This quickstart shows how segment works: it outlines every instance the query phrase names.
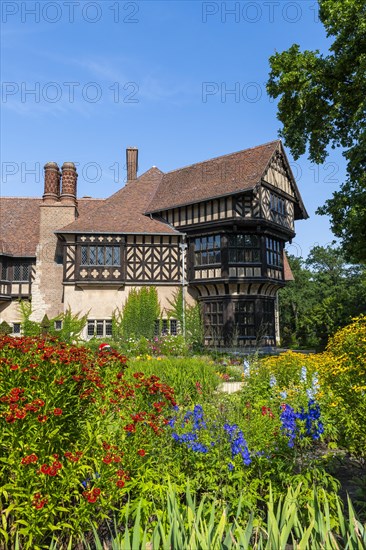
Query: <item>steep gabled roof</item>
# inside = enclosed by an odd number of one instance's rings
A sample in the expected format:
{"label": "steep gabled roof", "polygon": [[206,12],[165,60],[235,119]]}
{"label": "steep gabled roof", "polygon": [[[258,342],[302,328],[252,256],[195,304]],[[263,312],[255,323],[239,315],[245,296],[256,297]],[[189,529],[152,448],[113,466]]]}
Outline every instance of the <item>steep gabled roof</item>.
{"label": "steep gabled roof", "polygon": [[161,181],[163,174],[158,168],[153,167],[138,178],[132,181],[113,195],[104,201],[102,205],[92,211],[81,216],[75,221],[56,232],[61,233],[118,233],[141,234],[172,234],[177,235],[180,233],[167,224],[159,221],[143,214],[151,201]]}
{"label": "steep gabled roof", "polygon": [[148,207],[147,212],[157,212],[175,207],[198,202],[208,199],[253,189],[259,182],[269,162],[281,141],[277,140],[259,146],[234,153],[218,157],[165,173],[154,197]]}
{"label": "steep gabled roof", "polygon": [[306,219],[308,215],[305,208],[280,139],[268,143],[234,153],[218,157],[178,169],[164,174],[160,184],[151,202],[148,206],[146,212],[153,213],[214,198],[252,190],[258,185],[268,169],[276,152],[282,155],[289,179],[293,188],[296,201],[295,206],[296,219]]}

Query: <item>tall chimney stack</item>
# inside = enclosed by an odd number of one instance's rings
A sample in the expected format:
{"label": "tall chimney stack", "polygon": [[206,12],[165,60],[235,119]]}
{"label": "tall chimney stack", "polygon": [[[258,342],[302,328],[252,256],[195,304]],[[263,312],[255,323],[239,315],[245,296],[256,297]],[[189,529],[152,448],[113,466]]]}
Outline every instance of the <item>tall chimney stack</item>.
{"label": "tall chimney stack", "polygon": [[65,162],[62,166],[62,189],[60,199],[62,202],[66,202],[76,204],[77,188],[77,181],[78,173],[77,175],[75,164],[72,162]]}
{"label": "tall chimney stack", "polygon": [[138,148],[134,147],[130,147],[126,149],[126,155],[127,177],[127,182],[134,180],[137,178],[138,165]]}
{"label": "tall chimney stack", "polygon": [[56,162],[48,162],[44,167],[44,187],[43,202],[54,202],[59,200],[60,192],[60,176],[61,176],[59,168]]}

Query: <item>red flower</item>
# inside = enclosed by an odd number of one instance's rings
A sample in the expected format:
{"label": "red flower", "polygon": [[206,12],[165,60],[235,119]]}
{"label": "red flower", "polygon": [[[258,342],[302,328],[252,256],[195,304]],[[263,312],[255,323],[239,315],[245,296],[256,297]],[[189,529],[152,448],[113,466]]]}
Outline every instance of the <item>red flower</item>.
{"label": "red flower", "polygon": [[37,418],[40,423],[43,423],[47,421],[47,416],[45,415],[38,415],[38,417]]}
{"label": "red flower", "polygon": [[26,411],[24,410],[20,410],[18,409],[15,414],[18,419],[24,419],[26,416]]}
{"label": "red flower", "polygon": [[124,430],[130,432],[130,433],[134,433],[136,430],[134,425],[133,424],[129,424],[124,427]]}
{"label": "red flower", "polygon": [[136,452],[142,457],[146,455],[146,451],[143,449],[141,449]]}
{"label": "red flower", "polygon": [[58,468],[54,465],[52,465],[48,470],[47,474],[53,477],[56,476],[58,472]]}
{"label": "red flower", "polygon": [[201,382],[196,382],[195,386],[196,385],[197,392],[200,394],[202,394],[202,387],[200,383]]}
{"label": "red flower", "polygon": [[111,455],[108,454],[102,459],[104,463],[109,464],[113,461],[111,460],[113,460]]}
{"label": "red flower", "polygon": [[125,482],[123,480],[119,479],[118,481],[117,479],[116,486],[119,488],[123,488],[125,484]]}
{"label": "red flower", "polygon": [[46,475],[49,474],[50,467],[46,464],[43,464],[40,468],[40,472]]}
{"label": "red flower", "polygon": [[41,509],[47,504],[48,500],[47,498],[42,498],[42,495],[39,493],[35,493],[34,495],[34,499],[32,503],[33,506],[37,509]]}
{"label": "red flower", "polygon": [[55,416],[59,416],[63,414],[63,412],[61,408],[55,408],[53,412],[53,413]]}

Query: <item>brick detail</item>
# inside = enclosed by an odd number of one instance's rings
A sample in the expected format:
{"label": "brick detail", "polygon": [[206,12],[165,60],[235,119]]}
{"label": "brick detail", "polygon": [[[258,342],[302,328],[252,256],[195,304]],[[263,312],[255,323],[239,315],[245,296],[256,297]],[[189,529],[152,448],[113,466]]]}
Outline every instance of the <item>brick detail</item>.
{"label": "brick detail", "polygon": [[126,155],[127,177],[127,182],[134,180],[137,178],[138,165],[138,149],[134,147],[130,147],[126,149]]}
{"label": "brick detail", "polygon": [[54,202],[59,199],[60,191],[60,179],[61,175],[57,163],[53,162],[48,162],[44,167],[44,188],[43,201],[50,202]]}
{"label": "brick detail", "polygon": [[60,198],[62,202],[76,203],[77,187],[77,179],[78,175],[74,163],[70,162],[65,162],[62,167],[62,189]]}
{"label": "brick detail", "polygon": [[70,223],[75,220],[76,212],[75,206],[58,202],[53,204],[42,204],[40,207],[40,235],[39,242],[36,253],[36,265],[34,281],[32,285],[32,319],[40,322],[45,314],[50,318],[55,317],[64,310],[63,285],[63,267],[62,263],[57,263],[57,256],[60,252],[58,241],[54,231]]}

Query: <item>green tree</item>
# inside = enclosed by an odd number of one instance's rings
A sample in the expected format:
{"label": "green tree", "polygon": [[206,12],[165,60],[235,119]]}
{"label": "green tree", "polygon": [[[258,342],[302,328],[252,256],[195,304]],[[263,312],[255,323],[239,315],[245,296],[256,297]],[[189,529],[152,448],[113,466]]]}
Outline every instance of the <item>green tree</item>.
{"label": "green tree", "polygon": [[280,325],[283,344],[287,346],[318,347],[324,348],[330,335],[334,334],[337,329],[348,324],[353,317],[366,312],[366,270],[364,266],[347,264],[343,252],[339,248],[315,246],[310,252],[306,260],[289,256],[290,265],[294,275],[294,281],[290,282],[279,294],[280,314]]}
{"label": "green tree", "polygon": [[347,258],[357,262],[366,262],[366,135],[365,127],[366,113],[366,0],[319,0],[319,17],[327,32],[327,37],[332,38],[329,55],[322,55],[318,50],[301,52],[299,45],[295,44],[285,51],[271,56],[269,61],[271,69],[266,89],[272,98],[280,97],[277,116],[283,125],[280,134],[296,159],[308,150],[309,159],[316,163],[323,163],[328,154],[327,146],[342,147],[347,161],[347,179],[318,212],[330,216],[332,232],[340,238]]}

